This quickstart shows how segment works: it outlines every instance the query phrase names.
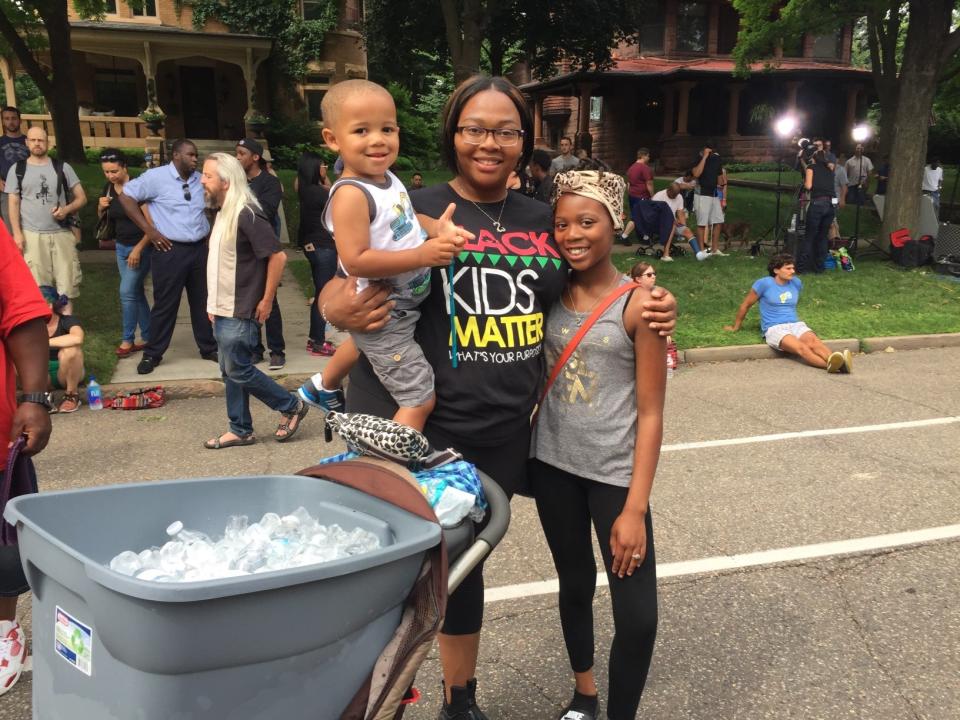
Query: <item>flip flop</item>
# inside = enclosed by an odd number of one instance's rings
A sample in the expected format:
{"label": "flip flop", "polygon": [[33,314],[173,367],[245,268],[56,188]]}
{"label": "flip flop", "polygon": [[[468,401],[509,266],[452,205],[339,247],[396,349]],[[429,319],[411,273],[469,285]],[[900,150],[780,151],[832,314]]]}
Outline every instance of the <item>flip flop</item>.
{"label": "flip flop", "polygon": [[[277,442],[285,442],[290,440],[297,432],[302,424],[303,419],[309,409],[309,405],[300,398],[298,409],[294,412],[280,414],[284,420],[278,424],[277,432],[283,431],[287,434],[281,436],[274,435]],[[291,428],[290,423],[295,417],[297,420],[296,424]]]}
{"label": "flip flop", "polygon": [[238,437],[237,439],[222,441],[220,436],[204,442],[204,448],[212,450],[223,449],[238,446],[243,446],[255,444],[256,440],[255,435],[251,434],[250,435]]}

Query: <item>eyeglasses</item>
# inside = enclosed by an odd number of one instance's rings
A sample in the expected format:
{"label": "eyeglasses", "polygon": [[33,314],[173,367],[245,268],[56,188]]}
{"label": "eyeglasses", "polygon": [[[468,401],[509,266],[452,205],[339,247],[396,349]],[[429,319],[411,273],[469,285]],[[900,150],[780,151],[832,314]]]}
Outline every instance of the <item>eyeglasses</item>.
{"label": "eyeglasses", "polygon": [[182,188],[185,200],[189,202],[191,199],[191,194],[189,190],[189,183],[182,183]]}
{"label": "eyeglasses", "polygon": [[456,129],[463,137],[468,144],[479,145],[485,141],[488,135],[493,135],[495,142],[502,147],[515,146],[520,139],[526,133],[521,129],[499,128],[494,129],[475,126],[458,126]]}
{"label": "eyeglasses", "polygon": [[645,272],[638,276],[640,277],[655,277],[657,276],[656,272],[650,271],[651,272]]}

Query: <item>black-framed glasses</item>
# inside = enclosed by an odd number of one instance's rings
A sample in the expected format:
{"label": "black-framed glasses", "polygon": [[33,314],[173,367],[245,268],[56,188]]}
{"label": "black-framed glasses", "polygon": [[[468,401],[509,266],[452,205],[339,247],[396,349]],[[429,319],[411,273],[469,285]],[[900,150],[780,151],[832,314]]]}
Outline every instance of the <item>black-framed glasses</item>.
{"label": "black-framed glasses", "polygon": [[186,183],[182,183],[182,188],[185,200],[189,202],[191,199],[191,194],[189,188],[189,183],[184,182]]}
{"label": "black-framed glasses", "polygon": [[492,135],[499,146],[506,147],[516,145],[525,133],[523,130],[510,128],[485,128],[478,126],[458,126],[456,129],[468,144],[479,145],[484,142],[488,135]]}

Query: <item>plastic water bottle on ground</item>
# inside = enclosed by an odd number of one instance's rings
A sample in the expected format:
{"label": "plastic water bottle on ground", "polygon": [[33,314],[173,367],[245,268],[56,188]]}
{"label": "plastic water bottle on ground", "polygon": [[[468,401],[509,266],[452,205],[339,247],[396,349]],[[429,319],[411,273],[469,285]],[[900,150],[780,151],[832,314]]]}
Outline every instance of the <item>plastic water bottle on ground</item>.
{"label": "plastic water bottle on ground", "polygon": [[101,386],[97,382],[94,376],[91,375],[90,378],[87,389],[87,399],[90,410],[99,410],[103,409]]}

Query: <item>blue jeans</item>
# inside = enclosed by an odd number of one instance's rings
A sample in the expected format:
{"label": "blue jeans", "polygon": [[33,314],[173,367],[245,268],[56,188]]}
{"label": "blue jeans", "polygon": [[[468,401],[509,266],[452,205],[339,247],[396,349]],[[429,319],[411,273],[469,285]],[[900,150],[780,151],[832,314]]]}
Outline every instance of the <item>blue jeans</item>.
{"label": "blue jeans", "polygon": [[144,290],[144,281],[150,270],[153,248],[148,245],[142,252],[139,267],[132,269],[127,265],[127,259],[134,247],[116,243],[117,264],[120,276],[120,294],[122,318],[122,341],[134,343],[137,328],[139,325],[141,337],[145,342],[149,340],[150,308]]}
{"label": "blue jeans", "polygon": [[806,230],[797,262],[797,270],[802,273],[809,272],[823,272],[825,268],[825,261],[829,251],[828,238],[828,233],[835,216],[834,208],[830,199],[817,198],[813,200],[808,207],[806,218]]}
{"label": "blue jeans", "polygon": [[253,353],[259,339],[260,327],[255,320],[215,316],[213,332],[218,348],[220,369],[225,383],[226,400],[230,431],[239,436],[247,436],[253,432],[253,425],[249,407],[249,398],[251,394],[276,412],[289,413],[297,410],[299,403],[297,396],[287,391],[253,365]]}
{"label": "blue jeans", "polygon": [[327,282],[334,277],[337,269],[337,253],[335,248],[329,247],[317,247],[312,251],[304,249],[304,253],[310,263],[315,289],[314,301],[311,305],[309,337],[315,344],[320,345],[325,341],[326,324],[321,315],[319,305],[319,294]]}

